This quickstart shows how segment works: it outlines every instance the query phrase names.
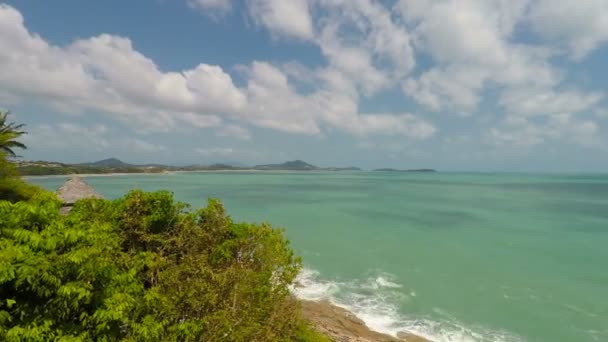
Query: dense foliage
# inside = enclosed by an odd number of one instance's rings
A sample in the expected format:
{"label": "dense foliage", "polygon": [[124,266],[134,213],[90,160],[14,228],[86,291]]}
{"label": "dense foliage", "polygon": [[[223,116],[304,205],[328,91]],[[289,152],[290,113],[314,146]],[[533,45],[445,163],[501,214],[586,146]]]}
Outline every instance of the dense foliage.
{"label": "dense foliage", "polygon": [[[210,199],[206,208],[193,211],[187,205],[174,201],[171,193],[163,191],[152,193],[133,191],[120,199],[111,201],[92,199],[79,201],[67,216],[60,214],[61,203],[55,195],[23,182],[18,176],[15,166],[6,156],[15,157],[10,148],[23,146],[15,140],[21,133],[0,141],[0,341],[296,341],[323,342],[328,340],[318,334],[301,318],[298,303],[291,297],[288,288],[301,268],[299,259],[294,256],[282,232],[266,224],[235,223],[226,213],[220,202]],[[2,114],[0,135],[23,126],[6,123],[6,114]]]}
{"label": "dense foliage", "polygon": [[7,159],[2,151],[0,151],[0,200],[7,200],[12,202],[29,199],[40,190],[36,187],[28,184],[21,180],[18,174],[16,167]]}
{"label": "dense foliage", "polygon": [[207,208],[191,212],[186,205],[174,202],[169,192],[147,193],[135,190],[119,200],[86,200],[78,202],[69,215],[59,215],[60,202],[52,194],[43,192],[28,201],[0,203],[0,340],[12,341],[39,340],[77,341],[84,340],[114,341],[118,340],[147,341],[268,341],[313,340],[320,338],[302,322],[297,304],[287,291],[300,267],[281,231],[264,224],[234,223],[219,202],[210,199]]}

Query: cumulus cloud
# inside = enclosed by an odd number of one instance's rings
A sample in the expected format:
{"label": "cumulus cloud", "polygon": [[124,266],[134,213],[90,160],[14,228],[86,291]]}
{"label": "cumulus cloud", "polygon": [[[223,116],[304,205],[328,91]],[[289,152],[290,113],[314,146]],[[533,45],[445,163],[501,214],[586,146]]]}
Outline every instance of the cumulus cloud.
{"label": "cumulus cloud", "polygon": [[524,0],[508,1],[495,0],[487,1],[469,0],[465,1],[451,0],[432,1],[402,0],[396,6],[405,20],[413,28],[414,44],[418,50],[427,54],[432,58],[435,64],[416,78],[410,78],[403,82],[403,91],[421,104],[435,111],[447,108],[452,108],[465,113],[474,111],[481,100],[483,90],[489,85],[506,89],[532,85],[539,87],[550,88],[558,84],[560,80],[560,73],[547,61],[552,55],[552,50],[539,46],[527,45],[515,42],[512,36],[516,26],[523,20],[528,1]]}
{"label": "cumulus cloud", "polygon": [[[328,62],[328,68],[335,72],[339,72],[366,95],[372,95],[387,87],[414,68],[415,60],[409,34],[405,27],[396,23],[390,10],[378,2],[367,0],[352,1],[336,0],[304,0],[290,1],[268,0],[252,0],[248,2],[250,14],[255,22],[265,27],[272,35],[304,39],[317,45]],[[315,9],[315,17],[311,17],[311,8]]]}
{"label": "cumulus cloud", "polygon": [[[197,124],[203,120],[217,123],[221,120],[209,118],[219,112],[231,112],[241,109],[246,103],[245,97],[232,83],[231,78],[218,67],[202,64],[194,69],[183,72],[161,72],[153,61],[134,50],[129,39],[105,34],[87,39],[81,39],[66,47],[50,45],[40,37],[25,29],[22,15],[12,7],[0,4],[0,42],[3,48],[0,52],[0,84],[4,95],[19,97],[34,96],[61,109],[70,108],[74,111],[92,109],[111,114],[114,118],[131,123],[142,129],[168,130],[180,122]],[[192,113],[203,115],[200,119]]]}
{"label": "cumulus cloud", "polygon": [[[345,72],[333,67],[315,71],[314,80],[322,80],[321,85],[311,93],[303,94],[297,91],[282,68],[263,61],[256,61],[240,68],[247,73],[244,87],[236,86],[231,76],[221,66],[202,63],[191,69],[176,71],[161,70],[152,60],[135,49],[129,38],[106,34],[76,41],[66,46],[51,45],[41,37],[28,31],[20,13],[10,6],[0,4],[0,42],[3,48],[0,52],[0,96],[18,98],[34,96],[61,111],[77,112],[91,110],[103,112],[141,132],[156,131],[168,131],[182,127],[217,128],[218,135],[237,134],[244,140],[250,137],[243,126],[251,125],[291,133],[316,135],[334,127],[351,133],[398,134],[415,138],[427,137],[434,132],[432,125],[409,114],[405,116],[399,114],[363,115],[358,111],[358,96]],[[299,6],[294,12],[307,12],[306,3],[289,2],[290,5],[268,2],[265,6],[290,13],[286,6]],[[267,9],[259,0],[257,4],[265,14]],[[304,31],[291,31],[304,37]],[[270,21],[264,21],[264,25],[275,25]],[[353,68],[358,65],[354,56]],[[211,7],[213,2],[203,2]],[[225,122],[234,122],[237,126]]]}
{"label": "cumulus cloud", "polygon": [[507,116],[500,127],[495,127],[490,129],[488,137],[491,143],[512,148],[515,147],[528,147],[540,144],[545,142],[559,139],[585,146],[600,146],[599,128],[597,124],[589,120],[580,120],[575,118],[569,114],[556,114],[540,120],[531,121],[531,119],[519,116]]}
{"label": "cumulus cloud", "polygon": [[248,3],[251,16],[257,23],[266,27],[273,33],[278,36],[292,37],[301,39],[308,40],[313,38],[313,27],[308,5],[307,0],[292,0],[288,1],[280,0],[250,0]]}
{"label": "cumulus cloud", "polygon": [[573,58],[581,60],[600,45],[608,40],[608,2],[601,0],[579,0],[575,1],[563,0],[538,0],[532,2],[528,19],[530,24],[536,31],[556,45],[566,47]]}
{"label": "cumulus cloud", "polygon": [[188,3],[191,7],[200,9],[204,11],[212,11],[216,12],[223,13],[230,11],[232,7],[232,0],[188,0]]}
{"label": "cumulus cloud", "polygon": [[[334,78],[340,78],[340,72],[334,74],[330,71],[323,69],[310,72],[319,84],[317,90],[307,95],[298,94],[289,84],[287,75],[276,67],[264,62],[255,62],[249,70],[250,80],[247,89],[251,104],[251,117],[256,117],[256,121],[270,128],[276,128],[275,125],[283,125],[282,130],[300,133],[317,134],[321,132],[322,124],[356,135],[371,135],[376,134],[399,135],[415,139],[422,139],[430,137],[436,132],[436,128],[430,123],[412,114],[406,113],[359,113],[356,93],[349,90],[348,84],[343,84]],[[290,115],[290,122],[286,123],[278,119]]]}
{"label": "cumulus cloud", "polygon": [[390,10],[378,2],[368,0],[352,1],[318,0],[314,3],[320,8],[322,13],[316,21],[320,32],[316,41],[331,67],[341,72],[361,89],[365,95],[371,95],[390,86],[413,70],[415,63],[414,52],[411,43],[411,38],[407,28],[395,21],[394,17]]}
{"label": "cumulus cloud", "polygon": [[602,99],[604,95],[598,92],[588,93],[584,93],[580,91],[558,91],[543,89],[538,89],[523,87],[523,88],[511,90],[502,94],[499,103],[510,113],[529,115],[546,115],[560,113],[579,113],[590,109],[597,105]]}
{"label": "cumulus cloud", "polygon": [[[572,142],[585,142],[584,135],[598,136],[600,127],[589,119],[580,119],[584,113],[602,113],[598,107],[606,94],[569,86],[567,72],[554,58],[564,57],[564,51],[579,61],[608,40],[606,1],[583,0],[573,5],[568,1],[528,0],[400,0],[392,3],[369,0],[249,0],[243,3],[245,14],[281,42],[286,39],[317,49],[323,61],[317,64],[273,63],[265,61],[246,61],[237,68],[243,78],[236,82],[227,67],[203,63],[181,70],[163,70],[149,57],[136,50],[128,37],[105,34],[80,39],[64,46],[51,44],[26,28],[22,15],[9,5],[0,6],[0,99],[13,102],[32,97],[62,112],[102,112],[140,132],[169,131],[181,128],[213,129],[216,136],[250,140],[252,127],[303,135],[324,135],[338,130],[365,140],[374,135],[384,135],[427,140],[440,130],[417,109],[396,105],[394,111],[361,110],[383,92],[401,88],[403,94],[427,110],[474,116],[481,104],[493,106],[499,118],[487,136],[495,143],[533,145],[561,136]],[[237,6],[230,0],[187,0],[190,5],[207,11],[228,12]],[[533,31],[538,35],[530,39],[521,39],[521,30]],[[153,150],[155,146],[133,143],[143,149]],[[199,153],[226,153],[226,149]]]}

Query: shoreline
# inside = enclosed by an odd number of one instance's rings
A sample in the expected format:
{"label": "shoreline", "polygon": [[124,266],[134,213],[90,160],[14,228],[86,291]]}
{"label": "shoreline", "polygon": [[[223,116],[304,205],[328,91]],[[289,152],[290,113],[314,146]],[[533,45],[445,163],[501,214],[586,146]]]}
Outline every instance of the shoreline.
{"label": "shoreline", "polygon": [[[73,177],[105,177],[118,176],[141,175],[171,175],[185,173],[282,173],[286,172],[301,173],[322,173],[326,172],[331,173],[343,172],[341,173],[352,172],[350,171],[313,170],[268,170],[246,169],[239,170],[180,170],[160,172],[140,172],[106,173],[101,173],[87,174],[83,173],[63,174],[41,175],[22,175],[21,177],[25,179],[32,178],[50,178]],[[355,171],[358,172],[370,172],[368,171]]]}
{"label": "shoreline", "polygon": [[136,172],[138,173],[132,172],[134,173],[110,173],[88,174],[67,174],[45,175],[26,175],[20,176],[24,179],[28,179],[57,178],[68,177],[66,178],[76,177],[80,177],[84,178],[91,177],[102,177],[123,176],[128,176],[133,175],[137,176],[146,175],[144,176],[153,175],[168,175],[176,173],[174,172],[169,172],[165,173],[159,172],[160,173],[140,172]]}
{"label": "shoreline", "polygon": [[[430,342],[429,340],[420,336],[404,331],[396,333],[396,337],[373,330],[353,312],[336,304],[332,303],[329,299],[313,300],[309,300],[295,297],[301,306],[301,311],[305,319],[309,321],[318,332],[337,342]],[[97,174],[87,175],[83,174],[38,176],[32,176],[38,178],[81,177],[97,176],[97,177],[125,175],[131,175],[136,173],[115,173],[113,174]],[[144,175],[149,175],[153,173],[141,173]]]}
{"label": "shoreline", "polygon": [[394,336],[382,333],[372,330],[360,319],[353,313],[326,300],[314,301],[299,299],[303,315],[307,320],[311,322],[317,331],[322,334],[337,342],[432,342],[425,338],[406,332],[401,332]]}

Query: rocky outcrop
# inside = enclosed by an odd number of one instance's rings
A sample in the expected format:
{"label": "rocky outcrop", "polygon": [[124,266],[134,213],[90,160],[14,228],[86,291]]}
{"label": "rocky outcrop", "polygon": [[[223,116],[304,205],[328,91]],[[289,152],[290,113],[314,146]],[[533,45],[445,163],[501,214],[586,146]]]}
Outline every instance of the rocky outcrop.
{"label": "rocky outcrop", "polygon": [[398,337],[394,337],[370,330],[365,324],[352,313],[345,309],[336,306],[326,301],[317,302],[311,301],[302,301],[301,303],[304,316],[315,325],[316,329],[321,333],[329,337],[334,341],[339,342],[430,342],[424,338],[404,332],[400,333]]}

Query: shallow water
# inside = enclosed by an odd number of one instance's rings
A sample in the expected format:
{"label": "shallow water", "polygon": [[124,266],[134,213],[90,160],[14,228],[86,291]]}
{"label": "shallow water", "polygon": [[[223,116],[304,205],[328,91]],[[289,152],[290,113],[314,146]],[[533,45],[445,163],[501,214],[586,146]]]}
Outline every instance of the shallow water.
{"label": "shallow water", "polygon": [[[544,175],[445,173],[429,174],[366,172],[339,173],[323,172],[295,172],[219,172],[164,175],[140,175],[86,178],[88,182],[107,198],[122,196],[130,187],[147,190],[170,189],[178,199],[200,207],[208,196],[222,199],[229,212],[237,220],[267,221],[285,228],[294,247],[304,258],[306,268],[299,281],[306,286],[297,290],[299,296],[311,299],[327,298],[355,312],[374,329],[392,334],[405,330],[441,341],[608,341],[608,175]],[[57,189],[66,178],[31,178],[30,182]]]}

